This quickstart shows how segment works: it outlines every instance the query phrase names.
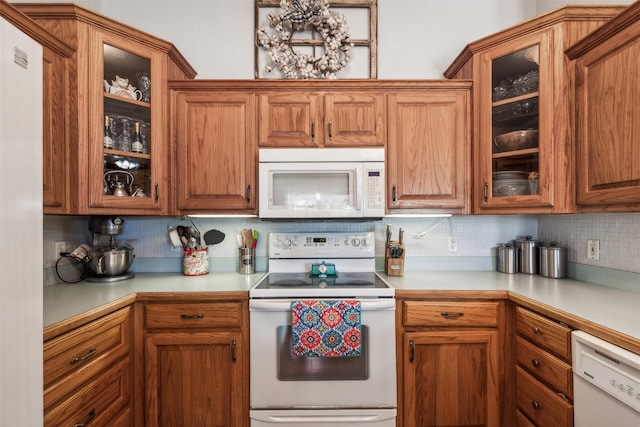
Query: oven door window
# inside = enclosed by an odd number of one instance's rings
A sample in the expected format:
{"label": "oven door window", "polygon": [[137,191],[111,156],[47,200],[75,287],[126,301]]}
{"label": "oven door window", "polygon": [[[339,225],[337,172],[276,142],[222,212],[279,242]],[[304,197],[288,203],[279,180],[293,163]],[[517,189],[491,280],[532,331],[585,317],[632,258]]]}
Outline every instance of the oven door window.
{"label": "oven door window", "polygon": [[355,170],[299,171],[273,171],[270,178],[271,194],[270,200],[271,208],[279,209],[322,210],[336,210],[355,209],[356,174]]}
{"label": "oven door window", "polygon": [[277,331],[277,353],[278,367],[277,378],[281,381],[312,381],[335,380],[367,380],[369,376],[368,327],[362,324],[362,352],[360,356],[336,357],[303,357],[295,356],[291,349],[291,326],[278,326]]}

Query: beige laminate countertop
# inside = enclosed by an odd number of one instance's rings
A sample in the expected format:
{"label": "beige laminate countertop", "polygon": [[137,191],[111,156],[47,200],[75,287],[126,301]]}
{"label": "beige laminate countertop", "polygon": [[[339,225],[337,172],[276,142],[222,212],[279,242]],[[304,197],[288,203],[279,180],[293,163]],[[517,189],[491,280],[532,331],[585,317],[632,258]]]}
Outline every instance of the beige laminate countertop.
{"label": "beige laminate countertop", "polygon": [[262,279],[266,273],[261,272],[248,275],[244,275],[233,272],[222,272],[199,276],[185,276],[179,273],[137,273],[133,279],[110,283],[101,283],[83,282],[72,284],[62,284],[44,287],[44,296],[43,307],[44,315],[43,322],[45,328],[83,313],[94,310],[101,306],[144,293],[228,293],[241,292],[245,293]]}
{"label": "beige laminate countertop", "polygon": [[[473,298],[488,297],[503,298],[507,296],[518,303],[534,305],[550,312],[559,320],[592,333],[604,331],[605,339],[610,337],[607,332],[612,331],[614,340],[624,344],[632,343],[630,350],[640,351],[640,293],[632,292],[570,279],[549,279],[537,275],[519,274],[506,274],[489,271],[405,271],[404,277],[393,277],[380,273],[381,277],[396,289],[396,295],[400,297]],[[147,293],[203,293],[203,297],[218,293],[245,293],[267,273],[261,272],[250,275],[243,275],[233,272],[213,272],[204,276],[188,277],[178,273],[137,273],[134,279],[108,284],[85,282],[44,287],[44,328],[121,300],[131,299]]]}

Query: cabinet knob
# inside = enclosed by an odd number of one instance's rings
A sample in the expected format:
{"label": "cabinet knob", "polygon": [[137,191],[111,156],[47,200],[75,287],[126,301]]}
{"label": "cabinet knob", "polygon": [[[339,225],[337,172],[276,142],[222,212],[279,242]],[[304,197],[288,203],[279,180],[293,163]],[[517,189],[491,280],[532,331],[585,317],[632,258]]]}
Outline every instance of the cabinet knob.
{"label": "cabinet knob", "polygon": [[485,181],[484,186],[484,201],[487,202],[488,202],[488,182]]}
{"label": "cabinet knob", "polygon": [[539,361],[536,359],[532,359],[531,364],[535,367],[537,368],[538,367],[541,365],[540,361]]}
{"label": "cabinet knob", "polygon": [[330,121],[328,124],[328,135],[330,141],[332,138],[332,124]]}
{"label": "cabinet knob", "polygon": [[534,334],[538,334],[540,333],[540,329],[536,326],[535,325],[531,325],[531,330]]}
{"label": "cabinet knob", "polygon": [[315,122],[312,122],[311,127],[311,137],[312,141],[315,141]]}
{"label": "cabinet knob", "polygon": [[397,187],[394,185],[392,188],[392,202],[394,205],[397,204]]}
{"label": "cabinet knob", "polygon": [[539,410],[541,407],[540,403],[536,402],[538,401],[533,400],[531,403],[532,408],[535,410]]}

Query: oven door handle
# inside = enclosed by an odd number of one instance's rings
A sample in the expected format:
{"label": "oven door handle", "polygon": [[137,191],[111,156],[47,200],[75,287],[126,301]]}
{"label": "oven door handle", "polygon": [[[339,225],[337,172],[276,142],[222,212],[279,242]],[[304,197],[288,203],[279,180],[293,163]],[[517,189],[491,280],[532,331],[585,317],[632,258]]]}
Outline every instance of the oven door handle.
{"label": "oven door handle", "polygon": [[[291,309],[291,299],[285,300],[263,300],[253,299],[249,301],[249,307],[250,311],[287,311]],[[391,311],[395,310],[395,298],[381,298],[383,299],[360,300],[361,306],[361,311]],[[316,299],[314,298],[300,298],[303,299]],[[340,298],[334,298],[330,300],[335,300]]]}
{"label": "oven door handle", "polygon": [[388,416],[375,414],[359,415],[273,415],[266,414],[266,415],[253,417],[260,421],[276,422],[284,424],[317,423],[340,423],[340,425],[344,425],[346,423],[370,423],[390,419]]}

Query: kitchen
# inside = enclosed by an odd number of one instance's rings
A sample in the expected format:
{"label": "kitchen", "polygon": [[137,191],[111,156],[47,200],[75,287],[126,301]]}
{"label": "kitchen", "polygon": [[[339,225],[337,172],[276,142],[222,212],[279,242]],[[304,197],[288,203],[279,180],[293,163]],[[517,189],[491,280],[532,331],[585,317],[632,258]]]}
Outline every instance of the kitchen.
{"label": "kitchen", "polygon": [[[384,227],[388,221],[396,230],[402,226],[407,232],[407,270],[437,269],[447,264],[447,269],[456,270],[464,263],[464,269],[493,270],[491,250],[497,243],[507,241],[518,235],[536,235],[542,238],[552,238],[571,248],[570,255],[574,277],[611,285],[613,276],[616,286],[637,291],[638,214],[624,214],[599,214],[532,216],[456,216],[449,218],[388,218],[381,222],[365,223],[338,223],[298,224],[296,228],[311,231],[367,231],[374,228],[379,250],[378,258],[382,258],[381,245]],[[172,251],[165,238],[166,226],[175,220],[171,218],[156,218],[142,219],[126,217],[127,227],[122,239],[133,241],[136,251],[135,272],[159,271],[180,272],[180,252]],[[481,29],[478,34],[463,34],[456,45],[446,52],[441,66],[430,74],[421,63],[385,70],[384,37],[385,17],[395,15],[384,11],[385,2],[380,2],[380,78],[439,78],[443,68],[466,42],[537,14],[534,5],[524,2],[531,10],[514,10],[513,22],[507,19],[491,28]],[[71,246],[89,239],[86,218],[48,217],[44,221],[45,243],[45,282],[52,278],[53,242],[63,240]],[[186,34],[162,34],[170,25],[162,25],[162,19],[147,19],[130,24],[177,43],[198,71],[201,78],[225,78],[229,75],[237,77],[244,72],[222,67],[212,66],[209,77],[207,67],[199,66],[195,59],[201,55],[209,58],[215,56],[208,53],[190,54],[178,41]],[[291,225],[241,218],[195,219],[201,229],[218,228],[230,236],[247,227],[258,229],[265,237],[268,232],[289,230]],[[212,251],[212,272],[235,271],[237,261],[235,241],[228,239]],[[100,11],[124,22],[133,17],[129,9],[118,8],[118,2],[101,5]],[[600,239],[600,261],[587,260],[585,243],[587,239]],[[258,271],[266,271],[266,246],[262,243],[258,248]],[[449,237],[455,237],[458,251],[450,250]],[[143,28],[144,23],[154,23],[161,25],[161,29]],[[241,68],[250,79],[253,63]],[[424,16],[431,16],[431,2],[424,2],[423,7],[430,7]],[[247,14],[252,13],[251,1],[244,4]],[[235,59],[237,55],[221,52],[222,57]],[[403,60],[425,60],[420,54]],[[142,5],[140,11],[133,16],[140,16],[147,12]],[[248,21],[247,30],[250,47],[251,25]],[[404,41],[395,41],[386,47],[395,46]],[[438,49],[427,49],[421,43],[420,48],[430,52]],[[501,14],[507,9],[500,4]],[[250,53],[243,59],[252,60]],[[413,70],[418,75],[407,75]],[[411,2],[412,7],[421,2]],[[193,44],[183,43],[193,49]],[[397,65],[400,60],[390,61]],[[441,18],[431,17],[436,21]]]}

